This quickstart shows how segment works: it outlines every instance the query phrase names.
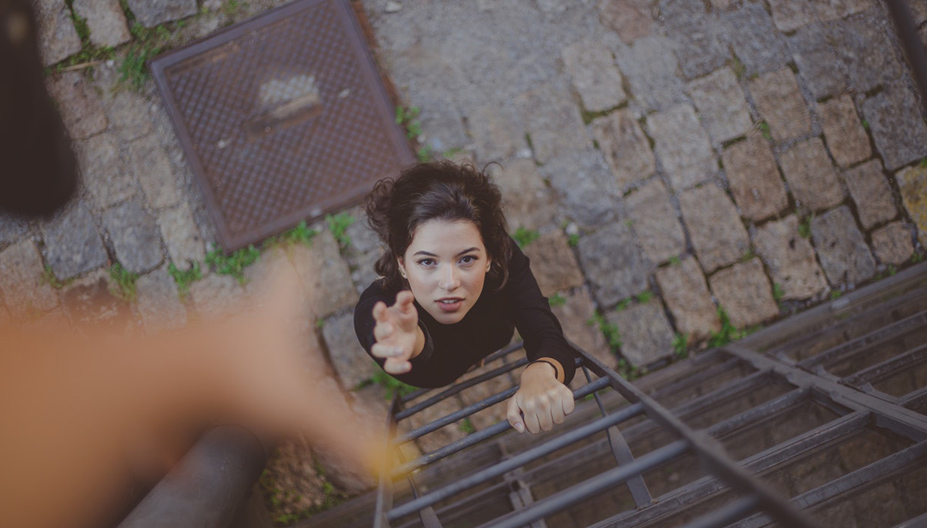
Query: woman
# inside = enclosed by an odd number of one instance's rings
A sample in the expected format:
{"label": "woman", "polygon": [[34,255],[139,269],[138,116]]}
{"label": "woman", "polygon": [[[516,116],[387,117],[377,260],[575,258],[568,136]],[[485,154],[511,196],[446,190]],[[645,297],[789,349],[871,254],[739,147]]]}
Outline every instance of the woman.
{"label": "woman", "polygon": [[370,224],[387,248],[374,267],[381,277],[366,289],[355,309],[355,330],[361,344],[385,371],[401,381],[419,387],[437,387],[449,384],[484,358],[509,343],[516,327],[523,338],[530,363],[521,373],[520,388],[507,405],[507,419],[518,432],[548,431],[575,408],[571,391],[566,386],[574,376],[574,353],[530,270],[528,259],[509,236],[498,189],[486,175],[469,165],[459,166],[447,161],[417,165],[402,172],[397,180],[381,180],[366,199],[366,210]]}

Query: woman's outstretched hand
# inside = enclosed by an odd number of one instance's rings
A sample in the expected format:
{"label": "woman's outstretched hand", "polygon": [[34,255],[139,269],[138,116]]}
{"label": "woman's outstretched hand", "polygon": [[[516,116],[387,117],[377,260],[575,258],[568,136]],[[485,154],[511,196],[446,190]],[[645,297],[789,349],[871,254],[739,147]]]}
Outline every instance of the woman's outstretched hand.
{"label": "woman's outstretched hand", "polygon": [[385,359],[384,370],[390,374],[401,374],[411,371],[410,359],[422,351],[424,344],[424,336],[418,326],[418,314],[413,303],[414,297],[411,291],[403,290],[397,294],[396,303],[388,308],[384,302],[377,302],[373,308],[373,316],[376,322],[374,330],[374,336],[377,342],[371,347],[371,352],[374,356]]}
{"label": "woman's outstretched hand", "polygon": [[530,364],[522,371],[520,388],[508,402],[507,411],[507,418],[514,429],[521,433],[527,429],[530,433],[535,434],[542,430],[550,431],[554,425],[564,422],[564,417],[574,411],[574,400],[571,390],[558,380],[553,369],[549,364],[539,362]]}

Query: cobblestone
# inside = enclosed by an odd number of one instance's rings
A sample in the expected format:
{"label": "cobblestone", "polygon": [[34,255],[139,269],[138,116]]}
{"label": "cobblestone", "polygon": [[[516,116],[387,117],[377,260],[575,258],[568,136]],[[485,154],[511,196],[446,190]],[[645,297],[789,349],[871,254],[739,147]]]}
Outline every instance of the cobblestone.
{"label": "cobblestone", "polygon": [[91,43],[100,47],[115,47],[130,40],[131,36],[128,29],[126,19],[118,0],[74,0],[72,5],[75,15],[85,19],[90,33],[89,38]]}
{"label": "cobblestone", "polygon": [[637,39],[651,35],[653,26],[650,3],[646,0],[601,0],[598,4],[601,19],[604,24],[612,28],[626,44],[631,44]]}
{"label": "cobblestone", "polygon": [[305,288],[305,293],[314,300],[313,310],[316,317],[324,318],[356,303],[359,297],[352,285],[350,271],[346,262],[340,254],[338,244],[328,230],[324,229],[313,238],[311,247],[295,246],[291,249],[290,258]]}
{"label": "cobblestone", "polygon": [[689,188],[710,178],[718,170],[707,134],[701,126],[692,107],[686,104],[680,104],[663,112],[652,114],[648,117],[647,126],[655,142],[655,152],[674,189],[678,191]]}
{"label": "cobblestone", "polygon": [[0,248],[6,245],[14,242],[28,231],[29,225],[23,217],[13,215],[13,214],[0,212]]}
{"label": "cobblestone", "polygon": [[893,203],[891,187],[883,174],[880,160],[873,160],[845,172],[843,178],[847,185],[850,194],[857,206],[858,215],[864,230],[868,230],[876,225],[889,221],[897,215],[897,211]]}
{"label": "cobblestone", "polygon": [[[424,453],[429,453],[462,438],[467,435],[459,428],[458,423],[452,423],[415,440]],[[411,416],[408,420],[412,428],[418,428],[458,410],[464,407],[457,397],[450,397]]]}
{"label": "cobblestone", "polygon": [[43,66],[50,66],[81,50],[81,42],[72,22],[69,10],[64,0],[38,0],[34,2],[36,10],[36,15],[39,25],[39,45]]}
{"label": "cobblestone", "polygon": [[705,271],[709,273],[720,267],[733,263],[743,256],[749,250],[749,238],[734,205],[721,188],[711,184],[707,184],[699,188],[683,192],[679,196],[680,210],[698,259]]}
{"label": "cobblestone", "polygon": [[81,72],[73,71],[47,76],[47,85],[50,95],[58,104],[60,114],[71,139],[77,140],[85,139],[102,131],[107,128],[107,121],[98,97]]}
{"label": "cobblestone", "polygon": [[373,376],[379,368],[360,345],[354,332],[353,311],[349,310],[348,312],[328,318],[322,328],[322,335],[334,368],[345,390],[352,390]]}
{"label": "cobblestone", "polygon": [[776,214],[788,206],[788,198],[771,149],[763,137],[758,134],[751,134],[746,140],[730,146],[722,154],[722,159],[733,197],[744,218],[756,221],[760,221]]}
{"label": "cobblestone", "polygon": [[51,286],[43,281],[43,265],[40,254],[32,240],[28,239],[23,239],[0,252],[0,289],[3,293],[4,301],[14,318],[21,319],[35,316],[36,312],[50,310],[58,304],[57,296]]}
{"label": "cobblestone", "polygon": [[149,28],[153,27],[165,22],[177,20],[196,14],[197,10],[196,0],[127,0],[128,6],[136,18],[144,27]]}
{"label": "cobblestone", "polygon": [[826,209],[840,203],[844,197],[844,193],[839,183],[836,173],[824,148],[822,141],[818,138],[812,138],[795,145],[790,149],[780,155],[780,163],[784,175],[798,206],[807,211],[816,211]]}
{"label": "cobblestone", "polygon": [[691,257],[683,257],[679,263],[658,269],[655,277],[667,307],[672,314],[677,331],[689,337],[691,343],[709,337],[711,331],[719,331],[721,327],[715,306],[712,301],[703,273],[695,259]]}
{"label": "cobblestone", "polygon": [[830,151],[838,165],[847,167],[869,158],[872,154],[869,138],[859,119],[852,99],[847,93],[819,105],[818,110],[821,120],[821,125]]}
{"label": "cobblestone", "polygon": [[138,187],[131,173],[126,167],[118,150],[116,142],[110,132],[106,132],[86,140],[75,143],[83,184],[92,196],[95,206],[99,208],[106,208],[133,197],[137,193]]}
{"label": "cobblestone", "polygon": [[[927,126],[919,113],[909,110],[918,107],[917,96],[906,87],[899,84],[893,84],[874,97],[867,100],[862,104],[862,114],[869,124],[876,148],[882,156],[886,169],[895,170],[907,164],[927,156]],[[905,131],[901,134],[896,132]]]}
{"label": "cobblestone", "polygon": [[128,304],[120,298],[113,295],[109,280],[108,272],[104,269],[99,269],[78,279],[62,291],[61,295],[62,303],[70,320],[78,330],[100,328],[117,333],[123,333],[131,328],[132,322]]}
{"label": "cobblestone", "polygon": [[776,29],[770,16],[761,4],[745,4],[740,8],[722,15],[734,52],[745,68],[744,73],[749,76],[763,73],[778,69],[787,63],[790,59],[789,51],[784,39]]}
{"label": "cobblestone", "polygon": [[848,283],[854,285],[869,279],[876,273],[875,262],[871,253],[856,225],[851,212],[846,206],[841,206],[811,220],[811,228],[814,244],[818,252],[822,267],[831,285],[835,286],[841,283]]}
{"label": "cobblestone", "polygon": [[561,294],[564,300],[563,304],[553,305],[551,309],[561,324],[566,338],[607,365],[613,368],[617,366],[617,358],[610,351],[601,332],[590,322],[595,314],[595,306],[587,288],[583,287]]}
{"label": "cobblestone", "polygon": [[753,240],[756,250],[769,269],[773,283],[780,286],[783,300],[802,300],[810,298],[824,291],[828,287],[823,272],[817,262],[814,250],[809,240],[799,235],[799,219],[793,214],[781,220],[769,222],[758,228]]}
{"label": "cobblestone", "polygon": [[[509,374],[503,374],[464,390],[460,394],[460,398],[464,405],[469,406],[506,390],[516,385]],[[506,409],[507,399],[471,416],[469,421],[478,430],[482,430],[498,422],[506,420]],[[495,362],[470,371],[459,378],[461,381],[471,379],[503,365],[501,362]],[[522,369],[516,369],[514,373],[516,378]]]}
{"label": "cobblestone", "polygon": [[571,78],[574,87],[581,97],[584,108],[589,111],[602,111],[618,106],[626,100],[626,95],[622,86],[623,81],[615,63],[611,50],[603,44],[595,41],[585,40],[565,48],[562,53],[565,68]]}
{"label": "cobblestone", "polygon": [[566,290],[583,285],[584,278],[572,250],[567,241],[566,237],[561,230],[555,229],[544,233],[536,240],[522,249],[531,261],[531,269],[544,296],[549,297],[559,291]]}
{"label": "cobblestone", "polygon": [[132,167],[150,205],[154,208],[159,209],[177,204],[181,198],[176,179],[173,173],[166,150],[160,144],[156,134],[150,134],[134,142],[129,145],[129,154]]}
{"label": "cobblestone", "polygon": [[541,175],[549,181],[562,210],[568,217],[585,227],[598,227],[615,219],[616,215],[616,205],[619,194],[616,181],[599,152],[595,150],[587,150],[558,157],[538,169]]}
{"label": "cobblestone", "polygon": [[[116,88],[113,92],[103,96],[101,102],[108,121],[115,128],[116,134],[123,142],[131,142],[151,132],[152,128],[152,122],[148,110],[148,100],[130,90]],[[110,74],[116,76],[115,71]]]}
{"label": "cobblestone", "polygon": [[749,83],[749,88],[757,107],[759,113],[769,126],[770,132],[775,141],[780,142],[808,135],[811,131],[811,120],[810,115],[794,74],[789,68],[784,68],[777,71],[764,74]]}
{"label": "cobblestone", "polygon": [[839,61],[835,50],[828,40],[828,36],[823,32],[818,24],[812,24],[801,28],[792,36],[787,37],[788,44],[799,70],[799,75],[805,80],[815,99],[836,95],[846,90],[845,66]]}
{"label": "cobblestone", "polygon": [[161,243],[158,227],[153,217],[145,211],[140,201],[132,200],[104,212],[102,218],[115,252],[116,257],[125,269],[133,273],[145,273],[157,267],[162,261]]}
{"label": "cobblestone", "polygon": [[905,263],[911,258],[914,252],[911,231],[901,220],[889,224],[872,232],[872,246],[875,257],[883,264],[898,265]]}
{"label": "cobblestone", "polygon": [[683,77],[689,79],[704,75],[724,65],[730,58],[730,51],[722,36],[725,30],[715,13],[707,14],[703,3],[672,0],[660,2],[660,9],[668,35],[676,42],[675,50]]}
{"label": "cobblestone", "polygon": [[802,0],[780,0],[769,3],[772,13],[772,17],[775,24],[778,29],[784,32],[794,31],[814,20],[814,13],[809,2]]}
{"label": "cobblestone", "polygon": [[637,121],[629,110],[620,110],[592,121],[591,128],[594,136],[620,187],[625,188],[652,175],[655,170],[655,159],[648,140]]}
{"label": "cobblestone", "polygon": [[620,51],[616,56],[616,60],[630,87],[631,95],[649,110],[663,109],[683,100],[683,85],[676,75],[678,64],[670,41],[663,37],[649,36],[637,40],[630,48]]}
{"label": "cobblestone", "polygon": [[709,278],[711,289],[717,298],[720,305],[728,315],[731,322],[735,327],[742,328],[761,323],[778,315],[779,311],[773,298],[771,286],[764,272],[762,264],[759,259],[752,259],[746,262],[736,264],[729,268],[719,271]]}
{"label": "cobblestone", "polygon": [[918,239],[923,246],[927,246],[927,167],[921,166],[907,168],[898,172],[895,176],[904,206],[916,226]]}
{"label": "cobblestone", "polygon": [[109,261],[106,250],[91,216],[85,205],[80,202],[76,202],[47,222],[42,223],[45,247],[45,255],[48,265],[59,280],[66,280],[104,265]]}
{"label": "cobblestone", "polygon": [[613,306],[623,299],[640,293],[646,290],[648,286],[647,281],[650,265],[640,253],[634,241],[632,231],[622,223],[613,223],[603,227],[596,232],[581,238],[578,245],[580,262],[600,307],[607,308]]}
{"label": "cobblestone", "polygon": [[540,163],[546,163],[555,157],[577,150],[592,148],[592,142],[587,133],[577,106],[572,102],[569,92],[550,85],[545,85],[517,97],[516,104],[521,110],[534,152],[535,159]]}
{"label": "cobblestone", "polygon": [[658,299],[651,299],[650,302],[634,304],[623,310],[609,312],[605,319],[617,326],[621,339],[621,353],[633,366],[645,366],[670,355],[673,350],[673,343],[674,333],[663,311],[663,307]]}
{"label": "cobblestone", "polygon": [[850,88],[860,93],[869,91],[880,85],[897,79],[902,74],[902,66],[895,54],[892,44],[880,22],[883,18],[875,9],[825,26],[825,30],[833,40],[839,59],[847,68],[847,77]]}
{"label": "cobblestone", "polygon": [[238,283],[236,279],[227,275],[221,275],[210,273],[205,275],[202,279],[191,284],[189,293],[197,313],[207,318],[214,318],[236,312],[242,308],[245,297],[245,291]]}
{"label": "cobblestone", "polygon": [[420,116],[421,125],[425,135],[425,142],[433,151],[439,154],[453,148],[460,148],[470,143],[467,135],[460,112],[452,101],[445,98],[436,98],[423,99],[419,104],[422,110]]}
{"label": "cobblestone", "polygon": [[752,128],[752,123],[744,94],[734,73],[729,68],[723,68],[705,77],[689,83],[688,90],[701,117],[702,123],[716,145],[743,135]]}
{"label": "cobblestone", "polygon": [[647,258],[658,265],[682,253],[686,250],[685,234],[676,212],[673,208],[667,188],[660,179],[653,179],[624,198],[634,231]]}
{"label": "cobblestone", "polygon": [[145,330],[150,333],[179,328],[187,322],[187,311],[179,299],[175,283],[167,271],[166,266],[162,267],[138,278],[136,282],[137,304],[136,308],[143,322]]}
{"label": "cobblestone", "polygon": [[502,192],[506,215],[510,230],[515,231],[520,228],[532,230],[541,228],[552,221],[555,208],[548,189],[546,188],[534,162],[526,159],[511,161],[501,168],[494,168],[492,176],[494,181],[499,187]]}
{"label": "cobblestone", "polygon": [[873,6],[870,0],[818,0],[812,3],[816,14],[819,20],[824,21],[836,20],[865,10]]}
{"label": "cobblestone", "polygon": [[528,147],[524,137],[524,130],[518,130],[514,124],[516,120],[513,116],[509,116],[504,108],[500,109],[495,105],[479,107],[469,116],[468,123],[474,142],[477,155],[482,163],[505,160],[514,155],[517,150]]}
{"label": "cobblestone", "polygon": [[171,259],[180,270],[188,267],[190,261],[204,262],[206,256],[205,243],[194,220],[188,204],[183,202],[176,207],[162,212],[159,218],[161,233]]}

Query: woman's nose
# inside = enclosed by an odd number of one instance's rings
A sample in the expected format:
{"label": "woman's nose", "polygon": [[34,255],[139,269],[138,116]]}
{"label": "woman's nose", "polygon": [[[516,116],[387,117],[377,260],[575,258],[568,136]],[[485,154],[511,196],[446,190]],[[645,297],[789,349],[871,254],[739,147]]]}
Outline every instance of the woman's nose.
{"label": "woman's nose", "polygon": [[457,271],[454,266],[446,266],[443,272],[439,287],[448,291],[456,289],[459,285],[459,279],[457,273]]}

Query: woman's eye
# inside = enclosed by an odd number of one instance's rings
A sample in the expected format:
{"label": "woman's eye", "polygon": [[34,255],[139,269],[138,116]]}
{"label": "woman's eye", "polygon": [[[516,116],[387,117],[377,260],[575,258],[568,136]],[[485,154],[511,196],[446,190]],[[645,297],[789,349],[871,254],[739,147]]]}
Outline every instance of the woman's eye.
{"label": "woman's eye", "polygon": [[418,261],[419,264],[425,266],[431,266],[435,264],[435,260],[434,259],[426,258],[427,259],[422,259]]}
{"label": "woman's eye", "polygon": [[461,258],[460,261],[463,264],[470,264],[478,260],[478,257],[470,255]]}

